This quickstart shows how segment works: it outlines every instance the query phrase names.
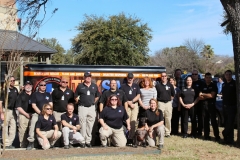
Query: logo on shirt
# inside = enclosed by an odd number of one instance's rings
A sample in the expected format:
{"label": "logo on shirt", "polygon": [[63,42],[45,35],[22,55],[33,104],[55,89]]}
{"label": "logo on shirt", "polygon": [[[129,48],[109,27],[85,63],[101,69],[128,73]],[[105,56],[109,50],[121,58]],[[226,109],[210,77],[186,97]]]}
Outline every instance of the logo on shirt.
{"label": "logo on shirt", "polygon": [[73,119],[76,120],[76,118]]}
{"label": "logo on shirt", "polygon": [[83,89],[85,89],[85,87],[80,88]]}
{"label": "logo on shirt", "polygon": [[45,99],[48,100],[49,100],[49,97],[47,95]]}
{"label": "logo on shirt", "polygon": [[69,95],[69,92],[65,93],[68,95]]}
{"label": "logo on shirt", "polygon": [[207,90],[207,88],[202,89],[205,90]]}
{"label": "logo on shirt", "polygon": [[194,91],[194,89],[191,89],[191,91]]}
{"label": "logo on shirt", "polygon": [[16,89],[15,92],[17,92]]}
{"label": "logo on shirt", "polygon": [[91,88],[94,89],[94,87]]}
{"label": "logo on shirt", "polygon": [[52,122],[52,119],[49,120]]}
{"label": "logo on shirt", "polygon": [[187,89],[182,90],[185,91],[187,91]]}
{"label": "logo on shirt", "polygon": [[119,110],[119,113],[121,113],[121,110]]}

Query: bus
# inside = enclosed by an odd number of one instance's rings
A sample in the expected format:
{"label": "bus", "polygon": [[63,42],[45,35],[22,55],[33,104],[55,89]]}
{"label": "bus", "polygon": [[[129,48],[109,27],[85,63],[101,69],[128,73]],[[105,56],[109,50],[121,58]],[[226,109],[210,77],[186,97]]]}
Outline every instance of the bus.
{"label": "bus", "polygon": [[93,82],[96,83],[100,92],[110,89],[109,83],[113,79],[117,80],[118,88],[120,88],[122,83],[126,83],[126,78],[128,73],[131,72],[134,74],[134,83],[139,83],[143,77],[149,77],[153,80],[155,85],[156,80],[161,77],[161,73],[166,71],[166,67],[156,66],[135,66],[113,65],[63,65],[41,64],[28,64],[24,66],[24,81],[31,81],[33,84],[33,91],[36,91],[38,89],[38,85],[41,81],[45,81],[47,85],[46,91],[51,93],[55,88],[57,88],[60,83],[62,77],[67,78],[69,83],[68,82],[68,87],[74,91],[79,83],[83,83],[83,77],[85,72],[91,72]]}

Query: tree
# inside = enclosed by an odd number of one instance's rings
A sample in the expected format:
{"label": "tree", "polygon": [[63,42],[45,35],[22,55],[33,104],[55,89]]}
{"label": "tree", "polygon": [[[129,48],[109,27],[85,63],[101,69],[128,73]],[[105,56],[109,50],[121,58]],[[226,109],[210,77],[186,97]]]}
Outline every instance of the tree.
{"label": "tree", "polygon": [[72,47],[74,51],[79,55],[77,60],[79,64],[106,65],[143,65],[147,64],[149,58],[148,53],[149,49],[148,44],[152,37],[150,34],[151,30],[147,25],[141,23],[140,19],[131,17],[132,16],[126,17],[122,12],[122,14],[110,16],[106,20],[104,17],[88,16],[85,15],[85,19],[77,28],[79,33],[72,41]]}
{"label": "tree", "polygon": [[51,63],[54,64],[66,64],[64,63],[65,61],[65,57],[64,53],[65,51],[63,47],[59,43],[57,40],[58,39],[53,38],[49,39],[44,38],[42,39],[41,39],[36,40],[42,43],[51,48],[55,49],[58,52],[56,53],[52,56],[52,58]]}
{"label": "tree", "polygon": [[[238,0],[220,0],[221,4],[222,2],[223,7],[226,12],[227,13],[230,25],[230,30],[232,35],[233,49],[234,53],[235,69],[235,74],[238,75],[240,74],[240,67],[239,69],[240,61],[240,1]],[[237,145],[240,146],[240,98],[236,98],[239,100],[237,101],[238,107],[237,106],[238,113],[238,132],[237,141]],[[240,95],[240,91],[239,76],[236,76],[237,95]]]}

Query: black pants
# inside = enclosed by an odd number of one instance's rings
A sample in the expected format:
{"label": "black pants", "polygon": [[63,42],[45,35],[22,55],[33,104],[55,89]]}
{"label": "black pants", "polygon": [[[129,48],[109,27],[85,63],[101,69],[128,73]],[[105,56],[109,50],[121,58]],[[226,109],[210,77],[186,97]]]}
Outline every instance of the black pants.
{"label": "black pants", "polygon": [[179,129],[179,119],[181,115],[179,110],[178,112],[178,107],[173,107],[172,113],[171,126],[171,135],[177,135],[179,132],[178,133]]}
{"label": "black pants", "polygon": [[224,141],[230,143],[234,142],[234,130],[235,118],[237,111],[237,106],[235,105],[223,105],[223,109],[224,121],[224,129],[222,133],[224,137]]}
{"label": "black pants", "polygon": [[209,121],[211,120],[211,124],[213,128],[214,136],[217,138],[219,138],[219,130],[216,119],[216,110],[215,103],[213,103],[203,102],[202,105],[202,112],[203,110],[202,114],[203,118],[204,132],[204,136],[205,138],[209,137],[210,131],[210,125]]}
{"label": "black pants", "polygon": [[202,136],[203,125],[202,112],[201,102],[198,102],[194,107],[194,119],[197,120],[195,124],[196,132],[196,133],[198,136]]}
{"label": "black pants", "polygon": [[181,121],[183,125],[183,135],[187,135],[188,127],[188,120],[190,116],[191,122],[191,135],[194,135],[195,137],[196,133],[196,127],[195,129],[196,123],[196,119],[194,119],[194,107],[189,108],[191,109],[187,109],[183,107],[181,108],[182,118],[181,116],[182,121]]}

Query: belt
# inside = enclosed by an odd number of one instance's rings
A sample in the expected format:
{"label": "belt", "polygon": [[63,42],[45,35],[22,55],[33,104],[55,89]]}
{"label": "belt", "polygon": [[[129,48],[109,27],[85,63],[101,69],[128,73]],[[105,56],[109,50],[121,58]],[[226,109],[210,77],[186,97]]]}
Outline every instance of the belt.
{"label": "belt", "polygon": [[78,105],[80,106],[89,108],[90,107],[93,105],[95,104],[93,104],[89,106],[83,105]]}
{"label": "belt", "polygon": [[158,100],[161,102],[166,103],[170,102],[170,101]]}

